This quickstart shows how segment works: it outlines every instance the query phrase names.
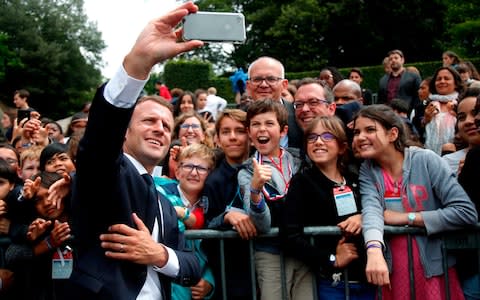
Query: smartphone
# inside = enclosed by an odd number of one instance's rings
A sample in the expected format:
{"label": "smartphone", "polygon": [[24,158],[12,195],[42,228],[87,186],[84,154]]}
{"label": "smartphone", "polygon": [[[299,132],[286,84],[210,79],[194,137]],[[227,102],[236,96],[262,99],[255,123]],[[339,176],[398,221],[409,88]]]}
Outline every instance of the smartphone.
{"label": "smartphone", "polygon": [[201,40],[205,42],[225,42],[242,43],[246,40],[245,19],[244,15],[240,13],[201,12],[197,12],[186,16],[183,20],[183,40]]}
{"label": "smartphone", "polygon": [[26,118],[29,119],[30,119],[31,110],[25,110],[19,109],[17,112],[17,124],[20,124],[21,121]]}

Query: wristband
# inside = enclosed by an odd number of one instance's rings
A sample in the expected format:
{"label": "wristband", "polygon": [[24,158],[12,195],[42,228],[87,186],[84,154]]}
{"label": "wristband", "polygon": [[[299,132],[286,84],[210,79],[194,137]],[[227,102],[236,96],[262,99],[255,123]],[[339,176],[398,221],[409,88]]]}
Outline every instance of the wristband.
{"label": "wristband", "polygon": [[49,250],[53,250],[54,248],[52,244],[52,242],[50,236],[51,235],[47,236],[44,240],[47,245],[47,246]]}
{"label": "wristband", "polygon": [[367,244],[366,248],[367,250],[373,248],[381,249],[384,247],[380,244],[374,243],[369,243],[371,244]]}
{"label": "wristband", "polygon": [[261,193],[261,189],[256,189],[252,187],[250,187],[250,191],[252,194],[259,195]]}
{"label": "wristband", "polygon": [[183,221],[187,220],[190,216],[190,210],[187,208],[185,208],[185,212],[183,218],[182,216],[181,221]]}
{"label": "wristband", "polygon": [[265,208],[266,204],[264,199],[262,197],[260,201],[261,202],[256,203],[251,200],[250,202],[253,207],[255,207],[256,210],[263,211]]}

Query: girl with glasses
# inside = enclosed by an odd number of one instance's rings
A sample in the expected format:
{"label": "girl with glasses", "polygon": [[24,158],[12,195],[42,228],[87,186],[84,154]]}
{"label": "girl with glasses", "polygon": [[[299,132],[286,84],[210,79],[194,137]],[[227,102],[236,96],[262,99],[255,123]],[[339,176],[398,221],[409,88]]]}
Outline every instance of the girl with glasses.
{"label": "girl with glasses", "polygon": [[[351,299],[374,299],[375,289],[367,283],[364,272],[365,256],[361,234],[361,208],[357,178],[346,170],[347,146],[347,138],[342,121],[334,116],[321,116],[316,118],[310,123],[305,132],[305,148],[312,165],[303,168],[292,179],[286,199],[286,207],[280,232],[287,256],[292,256],[303,262],[316,277],[318,299],[346,299],[345,289],[348,285]],[[309,236],[304,236],[303,231],[306,226],[337,226],[341,231],[341,235],[315,236],[312,244]]]}

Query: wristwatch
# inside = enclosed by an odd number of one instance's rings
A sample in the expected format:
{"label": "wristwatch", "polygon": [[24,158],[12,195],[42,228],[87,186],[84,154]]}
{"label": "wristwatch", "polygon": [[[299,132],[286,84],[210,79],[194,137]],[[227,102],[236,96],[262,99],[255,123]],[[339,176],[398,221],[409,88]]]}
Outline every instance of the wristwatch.
{"label": "wristwatch", "polygon": [[330,265],[331,264],[334,268],[336,261],[336,256],[335,254],[331,254],[329,258]]}
{"label": "wristwatch", "polygon": [[413,225],[414,222],[416,218],[416,214],[414,212],[410,212],[409,214],[408,212],[408,225]]}

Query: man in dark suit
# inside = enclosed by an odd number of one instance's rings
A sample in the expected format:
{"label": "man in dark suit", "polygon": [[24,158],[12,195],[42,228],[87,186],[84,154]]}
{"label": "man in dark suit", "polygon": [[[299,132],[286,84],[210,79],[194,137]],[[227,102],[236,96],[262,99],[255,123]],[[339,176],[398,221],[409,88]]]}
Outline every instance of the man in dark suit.
{"label": "man in dark suit", "polygon": [[389,52],[388,55],[391,72],[386,74],[380,79],[379,84],[378,98],[377,103],[388,105],[395,98],[399,98],[405,101],[409,107],[409,113],[419,102],[418,91],[421,81],[420,75],[407,71],[404,67],[405,59],[402,51],[397,49]]}
{"label": "man in dark suit", "polygon": [[156,64],[181,53],[202,45],[202,41],[177,42],[177,33],[174,28],[184,16],[197,11],[198,7],[188,2],[164,16],[150,22],[140,35],[129,54],[125,57],[123,65],[108,83],[99,88],[93,101],[85,134],[80,144],[77,159],[77,171],[73,186],[72,213],[77,256],[74,261],[74,268],[70,279],[73,286],[70,299],[171,299],[171,280],[184,285],[194,285],[200,278],[200,269],[194,254],[184,250],[184,237],[178,230],[176,213],[168,200],[157,194],[150,175],[155,167],[165,156],[169,148],[173,126],[172,106],[158,96],[145,97],[135,102],[147,81],[151,68]]}

